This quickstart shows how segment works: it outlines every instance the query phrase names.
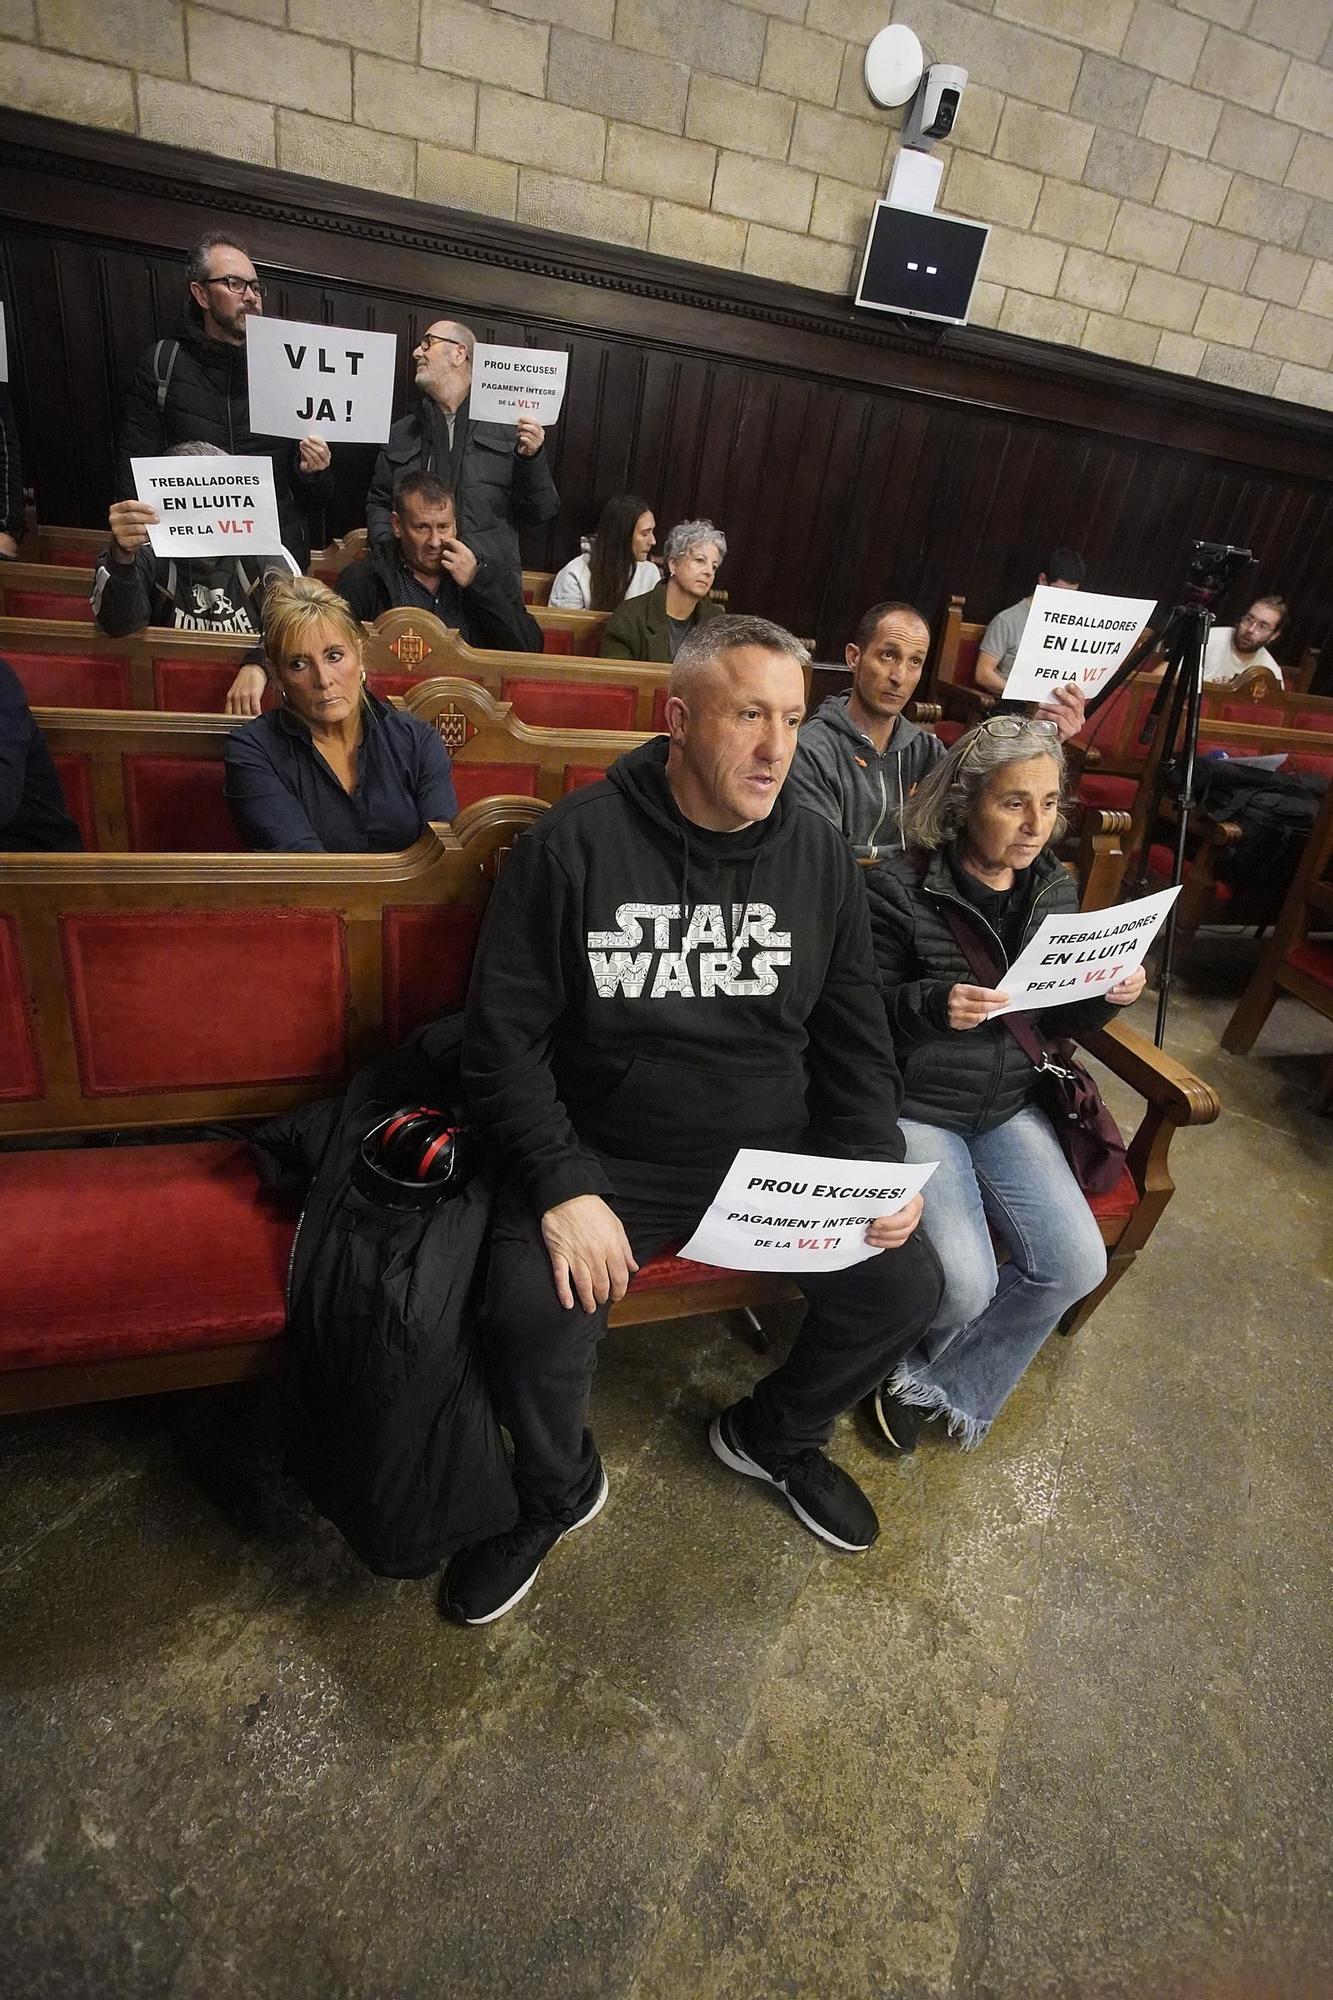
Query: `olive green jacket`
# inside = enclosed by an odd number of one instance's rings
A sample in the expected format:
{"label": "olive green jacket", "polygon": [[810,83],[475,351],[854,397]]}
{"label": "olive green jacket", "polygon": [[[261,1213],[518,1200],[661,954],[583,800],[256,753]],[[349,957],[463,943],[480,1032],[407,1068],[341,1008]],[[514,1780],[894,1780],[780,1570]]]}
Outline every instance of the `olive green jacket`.
{"label": "olive green jacket", "polygon": [[[648,593],[623,601],[611,617],[602,635],[601,652],[603,657],[650,662],[669,663],[671,658],[666,607],[666,586],[664,582]],[[723,607],[706,598],[698,603],[690,621],[691,629],[721,614]]]}

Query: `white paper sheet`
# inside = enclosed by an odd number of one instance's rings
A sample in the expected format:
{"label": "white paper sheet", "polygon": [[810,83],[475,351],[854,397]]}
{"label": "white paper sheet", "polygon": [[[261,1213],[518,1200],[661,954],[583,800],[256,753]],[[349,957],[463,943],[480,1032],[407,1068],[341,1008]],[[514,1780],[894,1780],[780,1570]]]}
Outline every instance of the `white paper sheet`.
{"label": "white paper sheet", "polygon": [[1155,601],[1039,586],[1033,592],[1032,607],[1005,688],[1005,699],[1044,701],[1061,685],[1076,682],[1090,701],[1123,662],[1155,610]]}
{"label": "white paper sheet", "polygon": [[1007,1006],[995,1010],[990,1019],[1018,1011],[1034,1011],[1099,996],[1129,975],[1143,960],[1157,931],[1179,893],[1179,886],[1100,911],[1046,918],[998,984],[1009,997]]}
{"label": "white paper sheet", "polygon": [[737,1270],[799,1273],[844,1268],[881,1253],[864,1240],[868,1224],[899,1209],[927,1183],[937,1163],[911,1165],[838,1159],[742,1147],[697,1228],[679,1254],[691,1260]]}
{"label": "white paper sheet", "polygon": [[314,434],[332,445],[341,442],[384,443],[391,427],[398,336],[252,315],[245,324],[250,427],[256,434],[300,439]]}
{"label": "white paper sheet", "polygon": [[547,428],[558,419],[563,403],[569,359],[567,352],[477,344],[474,351],[468,411],[471,418],[512,424],[524,416]]}
{"label": "white paper sheet", "polygon": [[183,557],[222,555],[280,557],[283,553],[271,461],[265,456],[158,456],[130,460],[138,498],[155,508],[162,519],[148,528],[151,545],[158,556]]}

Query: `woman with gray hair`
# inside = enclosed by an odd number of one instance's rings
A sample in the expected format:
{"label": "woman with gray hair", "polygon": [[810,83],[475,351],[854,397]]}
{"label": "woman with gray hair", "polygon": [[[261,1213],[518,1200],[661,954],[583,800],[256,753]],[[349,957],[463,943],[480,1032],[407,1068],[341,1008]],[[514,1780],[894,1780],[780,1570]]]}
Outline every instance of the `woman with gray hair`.
{"label": "woman with gray hair", "polygon": [[[1008,1003],[1003,987],[980,984],[968,950],[1003,972],[1046,916],[1077,910],[1077,886],[1049,846],[1062,830],[1063,750],[1050,726],[1006,713],[985,720],[936,763],[907,802],[902,822],[906,850],[867,873],[877,966],[904,1087],[902,1125],[908,1161],[939,1163],[925,1190],[923,1222],[944,1268],[945,1294],[932,1330],[867,1404],[879,1435],[898,1452],[912,1451],[922,1421],[941,1414],[966,1448],[980,1443],[1013,1388],[1065,1311],[1099,1285],[1107,1268],[1100,1231],[1039,1102],[1039,1069],[995,1012]],[[1077,1035],[1137,999],[1145,982],[1140,968],[1105,996],[1027,1016],[1038,1037]],[[997,1267],[992,1231],[1009,1251],[1009,1262]]]}
{"label": "woman with gray hair", "polygon": [[675,526],[667,537],[664,550],[668,579],[645,595],[624,601],[611,617],[602,636],[602,657],[670,663],[686,634],[719,614],[722,608],[708,598],[727,547],[725,534],[709,520],[693,520]]}

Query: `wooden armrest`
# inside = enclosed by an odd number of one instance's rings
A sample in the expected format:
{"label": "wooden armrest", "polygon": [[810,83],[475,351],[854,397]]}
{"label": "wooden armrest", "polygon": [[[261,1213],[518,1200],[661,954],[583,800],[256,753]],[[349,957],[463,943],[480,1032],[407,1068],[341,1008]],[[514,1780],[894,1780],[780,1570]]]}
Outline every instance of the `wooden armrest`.
{"label": "wooden armrest", "polygon": [[1161,1109],[1179,1126],[1204,1125],[1215,1121],[1221,1113],[1221,1102],[1214,1089],[1181,1063],[1161,1050],[1126,1022],[1114,1021],[1078,1036],[1081,1045],[1154,1107]]}
{"label": "wooden armrest", "polygon": [[922,701],[909,704],[906,710],[909,720],[922,727],[928,727],[941,720],[943,713],[942,707],[939,703]]}

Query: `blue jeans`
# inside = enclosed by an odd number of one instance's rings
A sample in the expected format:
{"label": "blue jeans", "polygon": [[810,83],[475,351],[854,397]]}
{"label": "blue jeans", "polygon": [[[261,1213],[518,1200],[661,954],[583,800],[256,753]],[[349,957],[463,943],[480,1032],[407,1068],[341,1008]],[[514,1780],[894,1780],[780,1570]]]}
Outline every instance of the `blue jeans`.
{"label": "blue jeans", "polygon": [[[1099,1230],[1043,1112],[1030,1105],[990,1132],[969,1137],[903,1118],[907,1161],[940,1161],[924,1192],[923,1224],[945,1270],[945,1295],[928,1334],[900,1363],[889,1384],[903,1402],[948,1416],[949,1428],[967,1448],[980,1443],[1014,1386],[1066,1310],[1097,1287],[1106,1273],[1106,1256]],[[1009,1250],[1011,1261],[997,1268],[990,1227]]]}

